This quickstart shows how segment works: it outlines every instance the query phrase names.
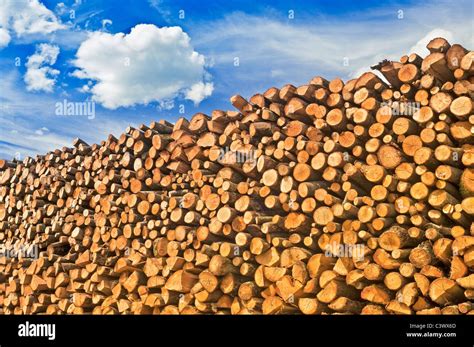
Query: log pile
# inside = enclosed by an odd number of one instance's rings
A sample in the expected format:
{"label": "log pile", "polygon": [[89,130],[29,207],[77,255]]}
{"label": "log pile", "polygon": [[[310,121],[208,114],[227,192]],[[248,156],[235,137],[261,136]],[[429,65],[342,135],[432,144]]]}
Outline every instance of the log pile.
{"label": "log pile", "polygon": [[396,61],[384,61],[375,67],[385,78],[371,72],[346,82],[315,77],[307,85],[272,88],[247,100],[237,94],[230,99],[236,111],[214,110],[210,116],[198,112],[189,121],[182,117],[174,124],[164,121],[128,128],[118,139],[111,135],[102,143],[90,145],[77,138],[72,146],[20,161],[0,160],[0,237],[3,255],[0,259],[0,308],[2,314],[426,314],[474,314],[474,53],[438,37],[427,44],[430,54],[424,58],[412,53]]}

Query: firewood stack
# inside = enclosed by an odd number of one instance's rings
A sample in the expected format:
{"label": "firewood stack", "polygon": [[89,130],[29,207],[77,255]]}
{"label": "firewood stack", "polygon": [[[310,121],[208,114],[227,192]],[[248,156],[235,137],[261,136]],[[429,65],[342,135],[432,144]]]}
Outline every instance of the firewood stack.
{"label": "firewood stack", "polygon": [[[73,146],[21,161],[0,161],[0,237],[5,255],[0,258],[0,305],[2,314],[406,314],[474,314],[474,53],[438,37],[428,44],[429,56],[422,58],[414,53],[397,61],[384,61],[375,67],[389,83],[370,71],[353,80],[314,78],[307,85],[274,87],[247,100],[237,94],[230,99],[237,111],[214,110],[210,116],[198,112],[189,121],[181,117],[175,124],[164,121],[129,128],[118,138],[110,135],[106,141],[91,145],[77,138]],[[37,250],[37,258],[22,253]]]}

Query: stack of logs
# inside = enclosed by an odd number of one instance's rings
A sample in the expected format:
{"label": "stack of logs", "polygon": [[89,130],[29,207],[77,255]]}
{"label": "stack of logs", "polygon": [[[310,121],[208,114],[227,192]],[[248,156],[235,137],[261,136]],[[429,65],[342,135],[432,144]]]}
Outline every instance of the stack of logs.
{"label": "stack of logs", "polygon": [[416,54],[401,57],[400,61],[384,61],[372,68],[380,73],[368,72],[353,80],[314,78],[306,85],[273,87],[246,100],[237,94],[230,99],[237,111],[214,110],[210,116],[198,112],[189,121],[181,117],[175,124],[164,121],[129,128],[118,138],[110,135],[106,141],[91,145],[77,138],[73,146],[20,161],[0,161],[0,237],[3,255],[0,259],[0,309],[2,314],[296,314],[474,314],[474,53],[457,44],[451,46],[445,39],[437,38],[428,43],[429,55],[423,59]]}

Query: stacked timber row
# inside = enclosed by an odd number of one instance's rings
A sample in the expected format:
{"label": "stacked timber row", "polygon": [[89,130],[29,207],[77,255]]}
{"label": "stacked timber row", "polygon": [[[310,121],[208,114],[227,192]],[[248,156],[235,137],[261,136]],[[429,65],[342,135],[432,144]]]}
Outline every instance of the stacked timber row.
{"label": "stacked timber row", "polygon": [[172,124],[164,120],[128,129],[118,138],[111,135],[102,143],[90,145],[78,138],[73,146],[21,161],[0,161],[0,238],[4,254],[0,259],[0,305],[2,314],[261,314],[474,314],[474,53],[438,37],[428,44],[429,54],[425,59],[413,53],[396,61],[384,61],[375,67],[387,81],[370,72],[347,82],[314,77],[307,85],[272,88],[247,100],[237,94],[230,99],[237,111],[214,110],[210,116],[200,113]]}

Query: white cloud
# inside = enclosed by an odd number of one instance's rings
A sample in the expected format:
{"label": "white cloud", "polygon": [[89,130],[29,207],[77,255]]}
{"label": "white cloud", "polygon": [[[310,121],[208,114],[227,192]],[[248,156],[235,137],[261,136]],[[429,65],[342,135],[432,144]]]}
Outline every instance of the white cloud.
{"label": "white cloud", "polygon": [[[112,109],[172,99],[181,93],[198,103],[212,92],[212,88],[202,82],[206,77],[204,56],[195,51],[191,45],[189,36],[179,27],[167,27],[159,28],[154,25],[146,24],[139,24],[133,28],[129,34],[120,33],[114,34],[97,31],[90,34],[89,38],[82,43],[77,52],[74,64],[78,69],[73,73],[76,77],[95,81],[94,85],[90,88],[94,101],[101,103],[104,107]],[[199,87],[199,83],[203,83],[203,87]]]}
{"label": "white cloud", "polygon": [[43,127],[41,128],[36,130],[35,133],[36,134],[41,136],[45,134],[47,132],[49,132],[49,129],[45,127]]}
{"label": "white cloud", "polygon": [[190,89],[186,91],[185,96],[186,99],[193,101],[195,105],[197,105],[203,100],[211,95],[214,89],[214,87],[213,83],[207,83],[199,82],[193,85],[192,85]]}
{"label": "white cloud", "polygon": [[18,37],[35,34],[48,34],[66,28],[55,15],[55,14],[37,0],[22,0],[18,1],[4,0],[0,0],[0,49],[3,43],[7,42],[2,46],[6,46],[10,40],[5,40],[6,37],[10,37],[14,34]]}
{"label": "white cloud", "polygon": [[55,64],[60,51],[58,46],[47,44],[41,44],[36,46],[36,53],[28,57],[26,65],[27,70],[24,77],[24,80],[27,86],[27,91],[41,91],[52,92],[56,81],[56,77],[59,73],[59,71],[50,67],[50,66]]}
{"label": "white cloud", "polygon": [[4,47],[8,46],[9,43],[11,39],[9,32],[5,29],[4,28],[0,28],[0,49],[4,48]]}

